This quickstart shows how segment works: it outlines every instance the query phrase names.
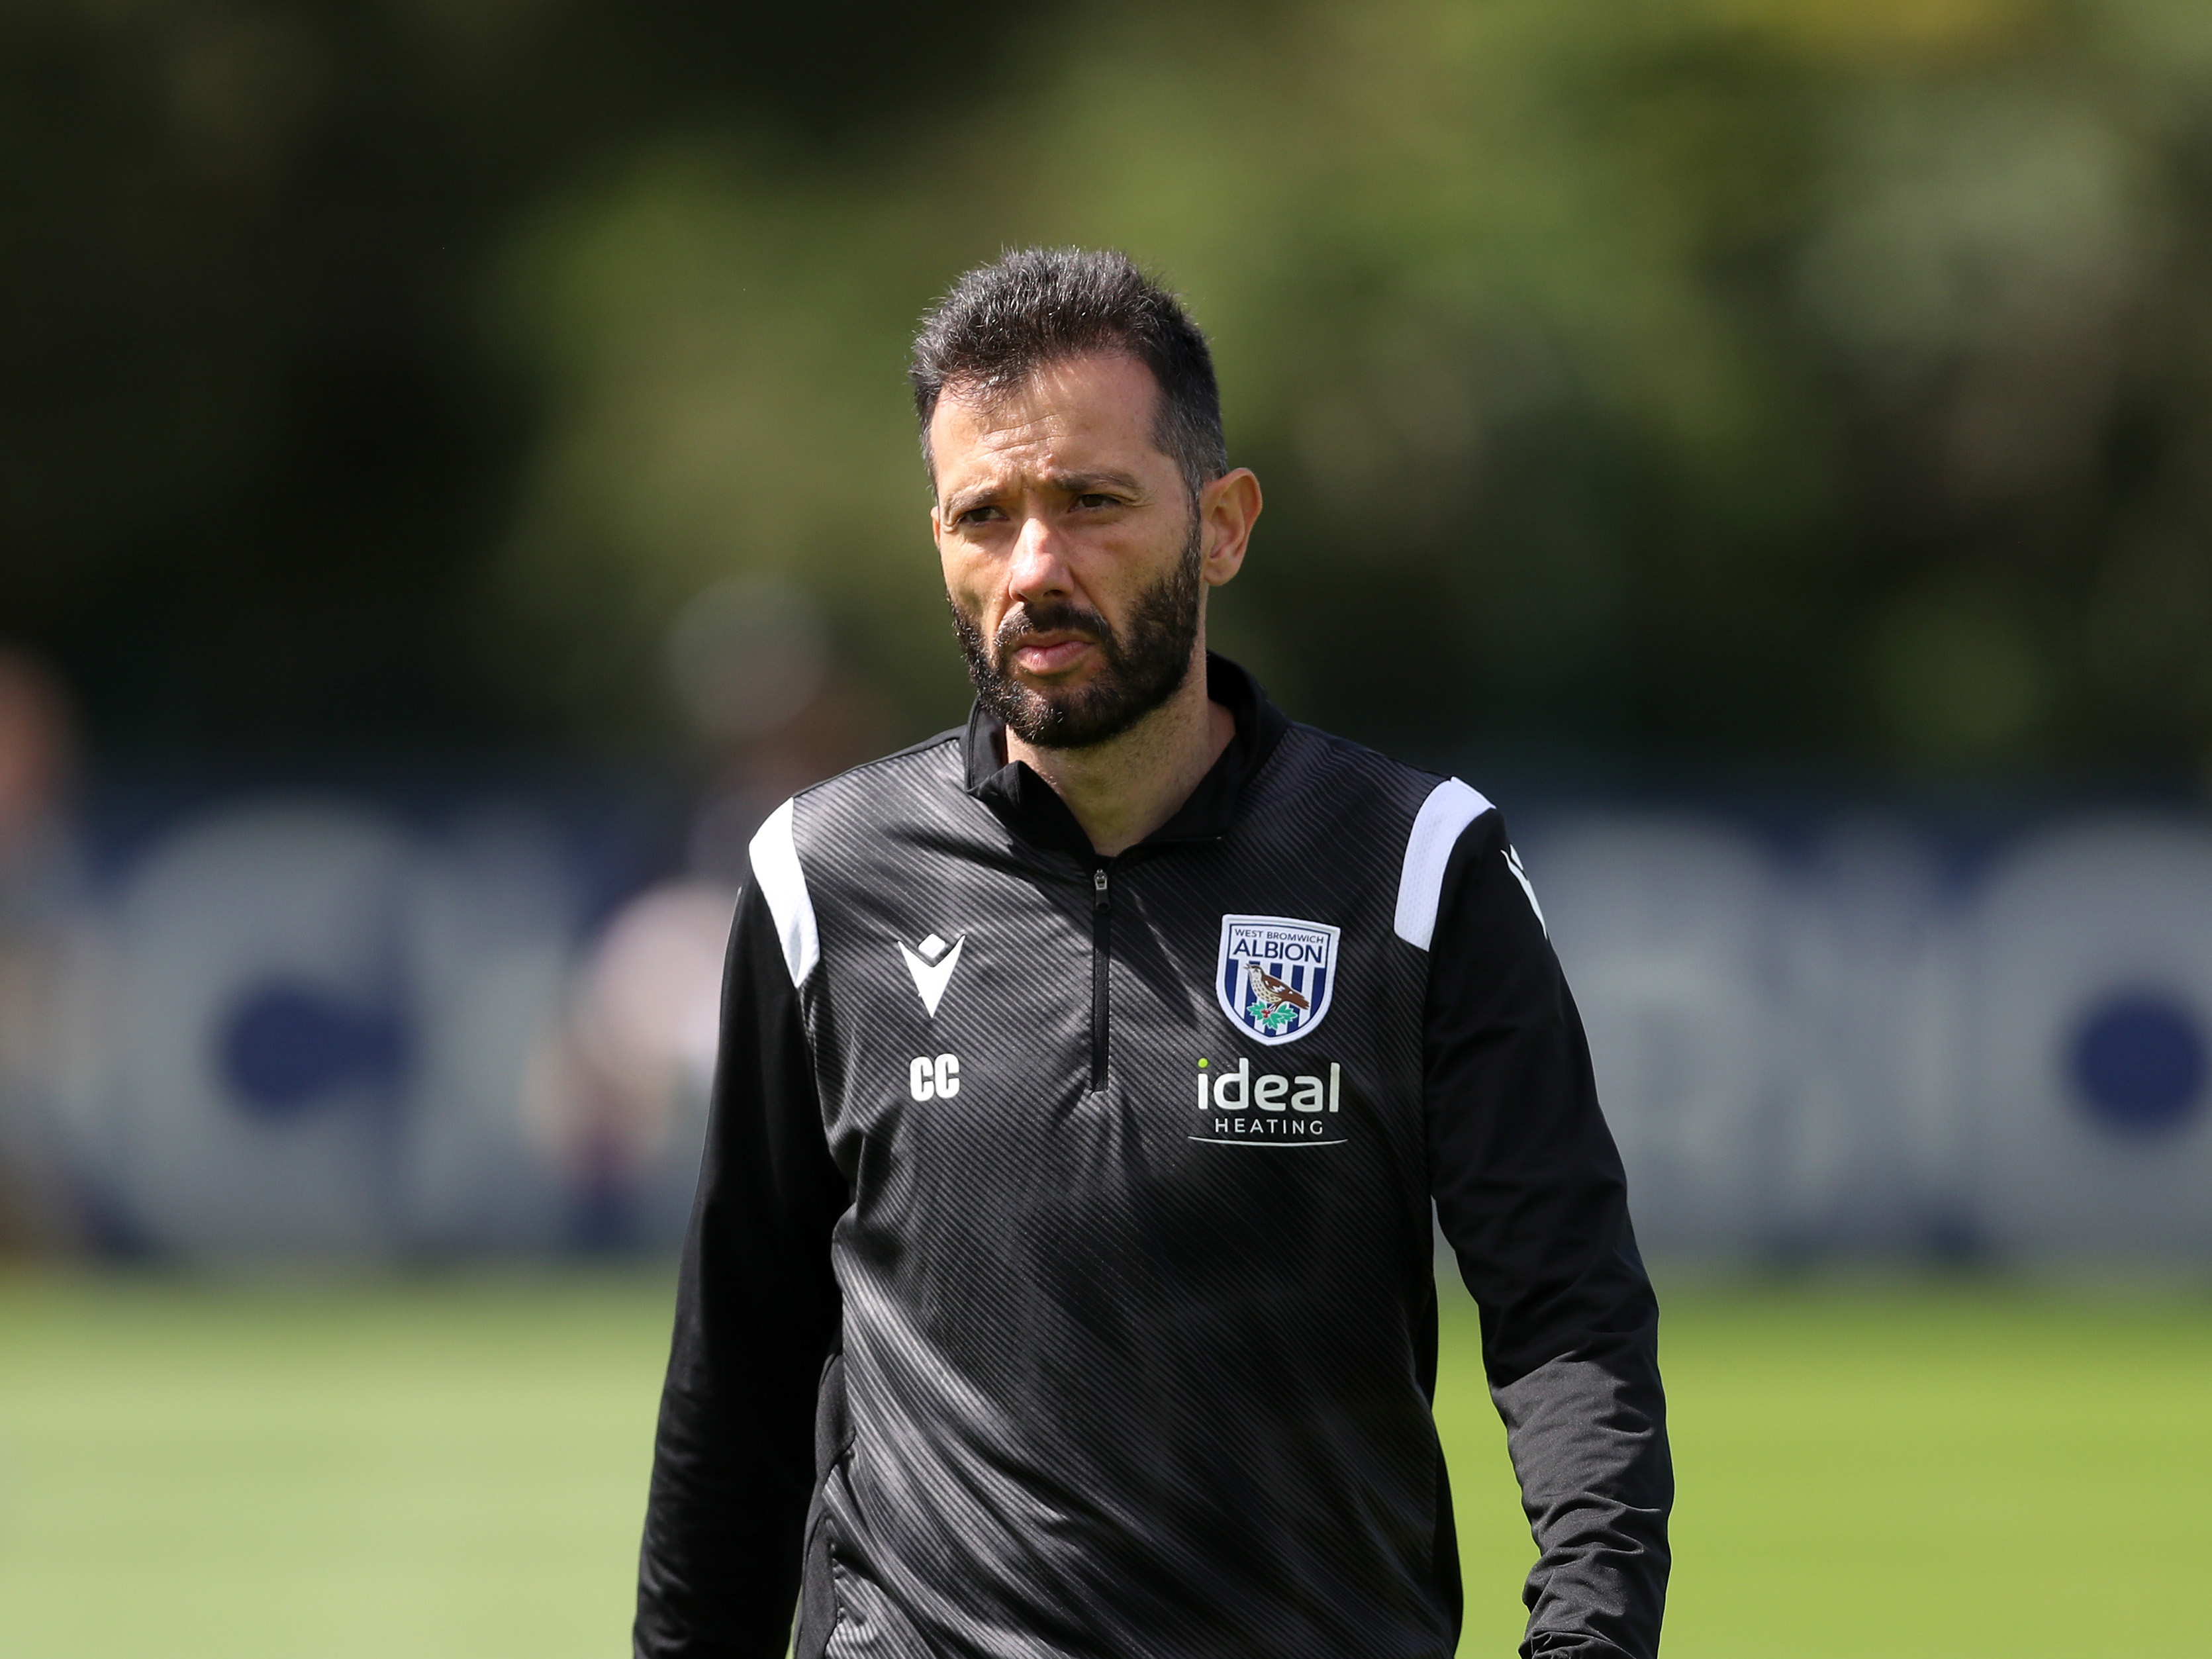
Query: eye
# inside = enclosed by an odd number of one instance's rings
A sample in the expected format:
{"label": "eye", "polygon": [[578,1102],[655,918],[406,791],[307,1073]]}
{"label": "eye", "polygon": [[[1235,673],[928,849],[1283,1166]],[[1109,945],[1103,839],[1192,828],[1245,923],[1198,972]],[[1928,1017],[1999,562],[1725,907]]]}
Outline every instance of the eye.
{"label": "eye", "polygon": [[1092,510],[1111,507],[1119,504],[1118,497],[1102,492],[1087,492],[1075,496],[1073,505],[1078,509]]}
{"label": "eye", "polygon": [[953,521],[957,526],[971,526],[984,524],[1004,516],[998,507],[985,503],[960,512]]}

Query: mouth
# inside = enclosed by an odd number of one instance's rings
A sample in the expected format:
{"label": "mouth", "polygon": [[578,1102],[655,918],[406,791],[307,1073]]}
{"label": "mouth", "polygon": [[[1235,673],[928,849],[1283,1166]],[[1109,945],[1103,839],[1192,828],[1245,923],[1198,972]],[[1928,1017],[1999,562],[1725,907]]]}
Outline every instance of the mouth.
{"label": "mouth", "polygon": [[1025,674],[1039,678],[1049,678],[1067,672],[1080,664],[1088,653],[1097,651],[1097,645],[1089,636],[1066,629],[1042,631],[1024,635],[1006,655],[1010,666]]}

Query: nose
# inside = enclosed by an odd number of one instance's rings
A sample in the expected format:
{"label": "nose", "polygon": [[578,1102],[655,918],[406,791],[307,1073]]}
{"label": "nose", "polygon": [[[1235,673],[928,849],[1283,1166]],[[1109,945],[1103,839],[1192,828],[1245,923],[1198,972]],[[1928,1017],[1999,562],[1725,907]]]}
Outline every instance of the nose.
{"label": "nose", "polygon": [[1032,514],[1023,520],[1009,564],[1007,580],[1010,594],[1025,604],[1045,599],[1067,596],[1072,588],[1072,578],[1063,558],[1060,539],[1042,514]]}

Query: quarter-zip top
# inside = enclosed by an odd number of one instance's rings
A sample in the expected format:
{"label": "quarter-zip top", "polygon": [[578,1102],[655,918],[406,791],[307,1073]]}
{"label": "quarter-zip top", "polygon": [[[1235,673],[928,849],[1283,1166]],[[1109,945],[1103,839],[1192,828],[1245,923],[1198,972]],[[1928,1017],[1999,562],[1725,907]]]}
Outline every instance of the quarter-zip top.
{"label": "quarter-zip top", "polygon": [[[1208,683],[1239,734],[1169,823],[1109,858],[987,720],[806,790],[770,817],[750,847],[724,994],[725,1034],[656,1459],[635,1647],[647,1659],[784,1653],[800,1579],[797,1656],[1014,1653],[1037,1658],[1450,1659],[1461,1608],[1449,1505],[1429,1398],[1436,1370],[1432,1226],[1440,1226],[1484,1308],[1484,1354],[1537,1529],[1533,1648],[1652,1659],[1666,1565],[1667,1468],[1651,1304],[1574,1008],[1495,815],[1471,789],[1282,719],[1242,672],[1215,660]],[[1226,948],[1269,930],[1322,949],[1328,979],[1254,975]],[[905,959],[929,937],[960,940],[957,968],[933,1006]],[[1089,1066],[1077,982],[1086,908],[1091,946]],[[1310,999],[1304,1023],[1271,1018],[1278,985]]]}

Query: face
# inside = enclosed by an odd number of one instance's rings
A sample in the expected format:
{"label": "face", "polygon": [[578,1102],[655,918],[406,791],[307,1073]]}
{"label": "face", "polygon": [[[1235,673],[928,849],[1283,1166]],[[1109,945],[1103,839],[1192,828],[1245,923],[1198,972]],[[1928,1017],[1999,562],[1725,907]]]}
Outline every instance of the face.
{"label": "face", "polygon": [[1194,508],[1177,464],[1154,444],[1158,388],[1147,368],[1129,356],[1107,352],[1048,365],[1021,386],[985,397],[947,388],[929,427],[939,501],[932,519],[953,617],[980,697],[1020,738],[1042,748],[1084,748],[1120,734],[1184,685],[1201,653],[1204,592],[1237,573],[1259,501],[1256,481],[1242,468],[1207,485]]}

